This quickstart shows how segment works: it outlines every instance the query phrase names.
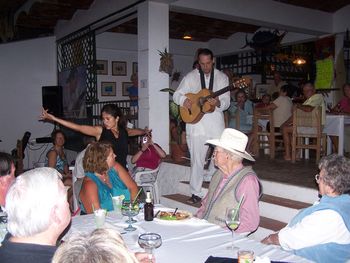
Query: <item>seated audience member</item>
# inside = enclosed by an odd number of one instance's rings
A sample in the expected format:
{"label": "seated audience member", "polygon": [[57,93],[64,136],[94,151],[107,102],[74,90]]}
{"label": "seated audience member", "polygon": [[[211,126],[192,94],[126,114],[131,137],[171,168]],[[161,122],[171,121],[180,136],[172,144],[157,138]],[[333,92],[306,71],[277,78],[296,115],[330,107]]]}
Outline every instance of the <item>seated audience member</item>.
{"label": "seated audience member", "polygon": [[82,185],[83,179],[85,176],[85,174],[83,166],[83,160],[86,150],[86,149],[89,145],[91,143],[95,141],[94,137],[88,136],[84,136],[83,142],[86,147],[85,149],[78,153],[77,158],[76,156],[74,168],[72,172],[73,196],[74,194],[73,207],[73,211],[77,211],[77,210],[79,206],[77,198],[79,195]]}
{"label": "seated audience member", "polygon": [[71,217],[69,207],[67,200],[67,191],[61,180],[61,176],[54,168],[43,167],[28,171],[17,177],[14,183],[10,188],[6,197],[6,209],[8,216],[8,230],[11,236],[3,242],[0,248],[0,261],[3,263],[50,263],[55,252],[57,239],[68,225]]}
{"label": "seated audience member", "polygon": [[256,104],[255,107],[256,108],[264,108],[270,105],[271,101],[271,95],[267,94],[265,94],[262,96],[262,100],[261,102]]}
{"label": "seated audience member", "polygon": [[[344,96],[332,110],[331,108],[331,113],[349,115],[350,113],[350,83],[345,83],[343,86],[343,92]],[[346,124],[344,131],[344,149],[346,153],[350,153],[350,127]],[[339,144],[338,136],[330,136],[331,139],[334,146],[334,151],[338,153],[338,142]]]}
{"label": "seated audience member", "polygon": [[239,115],[240,119],[239,126],[240,124],[239,130],[245,133],[250,133],[252,129],[252,119],[249,119],[248,115],[253,115],[253,103],[249,100],[248,99],[247,94],[243,91],[245,90],[239,90],[236,94],[235,98],[236,100],[235,101],[231,101],[231,104],[228,110],[229,116],[229,120],[228,124],[229,128],[236,128],[236,121],[233,117],[236,115],[236,111],[239,111]]}
{"label": "seated audience member", "polygon": [[287,85],[287,83],[286,82],[282,80],[282,77],[280,73],[276,71],[274,73],[274,81],[268,90],[269,95],[270,94],[273,94],[275,92],[279,92],[280,88],[285,85]]}
{"label": "seated audience member", "polygon": [[151,134],[149,136],[145,136],[142,138],[140,150],[132,157],[131,162],[134,164],[136,164],[133,170],[133,175],[137,172],[147,170],[151,170],[155,169],[159,166],[161,159],[166,157],[166,154],[164,150],[157,144],[153,142]]}
{"label": "seated audience member", "polygon": [[[310,112],[316,107],[321,107],[322,111],[322,115],[321,122],[323,126],[325,123],[325,105],[323,97],[321,94],[316,94],[316,91],[314,85],[310,82],[308,82],[304,84],[303,89],[303,93],[306,100],[302,105],[297,104],[297,108],[298,108],[306,112]],[[293,117],[291,116],[288,120],[281,125],[285,150],[284,159],[287,160],[291,160],[291,138],[293,130]]]}
{"label": "seated audience member", "polygon": [[209,190],[200,207],[196,215],[197,217],[207,219],[208,221],[219,225],[225,227],[225,213],[227,208],[233,208],[238,205],[240,199],[244,194],[244,199],[240,209],[240,224],[236,232],[241,233],[245,233],[255,231],[258,227],[260,218],[258,202],[261,191],[259,181],[256,174],[250,166],[245,167],[242,163],[243,159],[255,161],[253,157],[245,151],[248,139],[246,135],[237,130],[228,128],[223,131],[220,139],[207,140],[207,144],[216,145],[213,156],[215,165],[218,169],[213,176],[209,186]]}
{"label": "seated audience member", "polygon": [[[143,263],[150,262],[150,260],[147,253],[133,253],[128,250],[120,234],[116,230],[105,228],[95,230],[91,233],[78,233],[74,234],[62,244],[58,248],[53,258],[52,263],[97,263],[95,262],[104,263],[136,263],[140,262]],[[153,262],[155,262],[153,258]]]}
{"label": "seated audience member", "polygon": [[65,134],[60,130],[54,130],[51,135],[53,146],[47,153],[46,155],[45,166],[54,168],[63,176],[63,180],[65,185],[70,186],[72,185],[72,181],[71,176],[69,169],[68,163],[64,149],[65,139]]}
{"label": "seated audience member", "polygon": [[350,159],[333,154],[322,158],[319,164],[320,173],[315,176],[321,197],[320,201],[312,206],[302,210],[293,218],[289,224],[278,232],[270,235],[261,241],[266,244],[280,245],[284,249],[315,262],[348,262],[350,259]]}
{"label": "seated audience member", "polygon": [[[280,130],[280,126],[289,119],[292,114],[293,104],[291,99],[288,95],[287,97],[288,89],[288,85],[283,85],[285,86],[282,86],[279,93],[279,97],[272,102],[272,103],[265,107],[266,108],[274,111],[273,112],[274,125],[277,132]],[[269,123],[268,125],[268,131],[269,129]]]}
{"label": "seated audience member", "polygon": [[331,111],[333,113],[337,113],[350,114],[350,83],[345,83],[342,88],[343,88],[343,94],[344,96],[338,103]]}
{"label": "seated audience member", "polygon": [[5,200],[7,192],[9,188],[15,179],[15,167],[13,159],[9,154],[2,152],[0,152],[0,202],[1,210],[4,210],[5,204]]}
{"label": "seated audience member", "polygon": [[115,156],[111,144],[97,142],[91,144],[86,150],[83,162],[84,171],[86,176],[85,176],[79,196],[81,203],[81,209],[83,213],[92,213],[93,209],[97,209],[101,208],[109,211],[113,210],[112,200],[111,196],[124,195],[127,200],[135,198],[138,192],[138,188],[135,182],[128,173],[119,163],[115,162]]}

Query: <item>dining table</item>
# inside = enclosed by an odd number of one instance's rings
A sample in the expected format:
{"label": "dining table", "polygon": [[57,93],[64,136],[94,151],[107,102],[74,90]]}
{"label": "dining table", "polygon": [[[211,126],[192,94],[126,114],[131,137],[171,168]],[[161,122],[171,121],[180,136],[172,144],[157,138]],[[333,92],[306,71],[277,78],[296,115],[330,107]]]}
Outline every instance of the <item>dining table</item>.
{"label": "dining table", "polygon": [[[181,262],[198,263],[204,263],[210,256],[222,258],[237,258],[237,250],[227,249],[232,243],[232,238],[230,230],[211,223],[206,220],[191,216],[183,220],[164,220],[157,217],[152,221],[144,221],[144,215],[141,211],[135,218],[138,221],[132,225],[137,229],[131,232],[126,231],[123,229],[129,225],[125,222],[127,218],[114,212],[108,212],[105,221],[104,227],[108,228],[112,228],[120,232],[126,244],[131,251],[136,252],[143,252],[143,250],[138,244],[138,236],[144,233],[149,232],[160,234],[162,239],[162,245],[154,251],[155,258],[157,263],[177,263]],[[234,234],[234,245],[242,250],[249,250],[253,251],[255,256],[273,261],[286,262],[310,262],[310,261],[283,250],[279,246],[267,245],[261,243],[248,237]],[[92,232],[96,227],[93,214],[72,217],[71,227],[63,239],[65,242],[73,233],[80,232]],[[158,210],[165,211],[174,211],[174,209],[167,208],[160,205],[155,205],[155,214]]]}
{"label": "dining table", "polygon": [[350,117],[349,115],[337,114],[326,114],[326,121],[325,126],[323,132],[328,135],[326,136],[328,137],[327,142],[327,154],[330,154],[332,150],[332,145],[331,140],[329,136],[338,136],[339,140],[338,141],[338,154],[343,156],[344,152],[344,133],[345,127],[350,125]]}

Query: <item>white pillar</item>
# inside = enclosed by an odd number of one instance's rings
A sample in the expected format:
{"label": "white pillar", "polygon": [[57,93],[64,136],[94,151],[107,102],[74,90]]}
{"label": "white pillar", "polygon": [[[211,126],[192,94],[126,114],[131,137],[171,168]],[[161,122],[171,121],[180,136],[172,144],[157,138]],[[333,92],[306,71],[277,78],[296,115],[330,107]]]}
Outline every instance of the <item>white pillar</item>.
{"label": "white pillar", "polygon": [[160,92],[161,89],[169,87],[169,78],[168,74],[159,72],[160,58],[158,50],[163,51],[166,47],[169,51],[169,8],[168,4],[156,2],[148,1],[138,5],[138,66],[139,88],[139,127],[143,127],[147,126],[151,128],[154,141],[158,143],[168,154],[169,150],[169,97],[168,93]]}

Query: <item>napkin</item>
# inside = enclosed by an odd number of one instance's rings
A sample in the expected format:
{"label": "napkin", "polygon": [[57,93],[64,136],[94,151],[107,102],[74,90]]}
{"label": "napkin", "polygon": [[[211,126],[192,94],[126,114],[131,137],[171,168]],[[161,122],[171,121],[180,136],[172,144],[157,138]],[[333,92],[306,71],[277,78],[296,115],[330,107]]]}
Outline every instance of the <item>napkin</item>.
{"label": "napkin", "polygon": [[[234,258],[219,257],[215,257],[211,256],[204,262],[207,263],[238,263],[238,259]],[[266,257],[262,258],[258,257],[257,256],[254,262],[267,263],[267,262],[276,263],[284,263],[286,262],[276,261],[271,261]],[[259,259],[260,261],[256,261]],[[261,261],[262,259],[264,261]]]}

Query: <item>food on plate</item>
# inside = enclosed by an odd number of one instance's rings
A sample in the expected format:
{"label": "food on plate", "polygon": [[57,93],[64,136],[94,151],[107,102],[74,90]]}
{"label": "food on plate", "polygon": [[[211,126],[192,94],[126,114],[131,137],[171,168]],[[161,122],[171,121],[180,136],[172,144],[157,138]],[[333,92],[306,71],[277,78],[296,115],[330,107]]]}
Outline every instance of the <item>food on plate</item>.
{"label": "food on plate", "polygon": [[165,220],[181,220],[186,219],[190,217],[190,214],[188,212],[180,211],[176,212],[175,215],[171,211],[167,212],[165,211],[161,211],[159,215],[159,218]]}

